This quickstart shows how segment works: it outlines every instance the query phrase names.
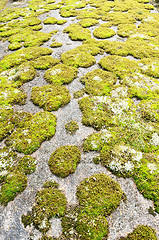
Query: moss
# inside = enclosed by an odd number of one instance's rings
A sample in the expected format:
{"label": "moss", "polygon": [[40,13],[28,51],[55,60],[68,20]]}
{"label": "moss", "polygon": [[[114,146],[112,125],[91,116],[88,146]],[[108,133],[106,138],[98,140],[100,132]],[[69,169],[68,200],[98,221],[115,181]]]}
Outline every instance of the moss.
{"label": "moss", "polygon": [[25,174],[26,176],[26,174],[30,174],[34,172],[35,172],[36,167],[35,160],[33,157],[29,156],[25,156],[21,158],[18,163],[17,170],[17,171]]}
{"label": "moss", "polygon": [[51,185],[53,184],[48,184],[51,186],[46,187],[36,193],[36,203],[30,212],[27,213],[27,215],[22,215],[22,221],[25,227],[32,224],[40,231],[43,233],[45,233],[50,229],[51,225],[49,221],[52,217],[62,217],[64,214],[66,210],[66,199],[64,194],[54,186]]}
{"label": "moss", "polygon": [[63,44],[62,43],[53,41],[50,46],[52,48],[57,48],[62,46]]}
{"label": "moss", "polygon": [[58,86],[46,85],[45,86],[39,87],[38,86],[33,88],[32,91],[31,95],[31,99],[35,105],[37,105],[45,110],[50,111],[54,111],[59,109],[59,108],[64,106],[69,103],[71,98],[69,92],[66,87],[62,86]]}
{"label": "moss", "polygon": [[35,31],[38,31],[42,29],[44,27],[40,24],[38,25],[32,26],[31,29]]}
{"label": "moss", "polygon": [[85,18],[87,19],[83,19],[78,22],[81,26],[85,28],[93,26],[98,24],[99,22],[99,21],[93,18]]}
{"label": "moss", "polygon": [[96,63],[96,61],[94,57],[95,56],[92,56],[89,52],[80,50],[78,48],[74,48],[76,49],[73,49],[61,54],[61,59],[64,64],[71,66],[78,67],[82,67],[86,68],[91,66]]}
{"label": "moss", "polygon": [[84,8],[86,5],[87,4],[85,0],[79,0],[81,1],[75,0],[62,0],[62,2],[61,2],[63,5],[73,9],[77,9]]}
{"label": "moss", "polygon": [[54,30],[49,33],[53,35],[57,34],[58,30]]}
{"label": "moss", "polygon": [[89,18],[100,19],[101,17],[101,12],[97,9],[93,8],[90,8],[86,9],[82,9],[78,11],[78,14],[77,19],[82,19]]}
{"label": "moss", "polygon": [[58,25],[62,25],[66,23],[68,21],[66,20],[61,19],[57,21],[57,23]]}
{"label": "moss", "polygon": [[9,69],[15,66],[17,66],[28,60],[33,60],[41,56],[48,55],[50,55],[52,52],[52,50],[48,48],[38,47],[29,47],[29,48],[17,50],[16,52],[10,54],[5,56],[0,62],[0,72],[5,71],[3,70]]}
{"label": "moss", "polygon": [[77,99],[81,97],[83,97],[84,93],[85,93],[84,89],[80,89],[82,90],[79,90],[73,93],[73,97]]}
{"label": "moss", "polygon": [[79,128],[78,123],[77,122],[72,120],[73,121],[71,121],[66,124],[65,125],[66,132],[70,134],[74,134]]}
{"label": "moss", "polygon": [[77,76],[77,72],[78,72],[76,68],[67,66],[68,65],[63,64],[59,64],[55,66],[47,71],[46,72],[44,76],[45,79],[50,83],[54,85],[58,85],[67,84],[71,83]]}
{"label": "moss", "polygon": [[139,67],[140,67],[142,72],[147,75],[150,76],[157,78],[159,77],[159,69],[158,65],[159,63],[157,58],[144,58],[140,61],[139,62]]}
{"label": "moss", "polygon": [[54,174],[60,177],[66,177],[70,174],[74,173],[76,169],[78,163],[80,162],[81,154],[78,148],[78,147],[72,145],[68,146],[63,146],[55,150],[57,151],[53,152],[48,163],[51,171]]}
{"label": "moss", "polygon": [[142,119],[149,122],[149,121],[152,122],[159,122],[159,105],[157,101],[156,103],[156,99],[152,99],[154,100],[148,100],[150,101],[145,100],[141,101],[138,106],[138,110]]}
{"label": "moss", "polygon": [[15,42],[11,43],[8,47],[8,49],[12,51],[20,49],[23,45],[23,44],[18,42]]}
{"label": "moss", "polygon": [[24,42],[24,47],[30,47],[39,46],[43,44],[43,43],[47,41],[51,38],[51,34],[47,33],[45,33],[38,31],[34,31],[29,28],[27,29],[21,30],[21,32],[14,35],[10,37],[9,36],[9,41],[10,43],[19,42]]}
{"label": "moss", "polygon": [[6,144],[9,146],[13,146],[16,151],[21,152],[25,154],[30,154],[37,150],[40,146],[43,141],[48,140],[55,134],[56,121],[56,117],[51,113],[47,112],[40,112],[36,114],[30,119],[31,120],[25,121],[25,120],[21,122],[22,127],[18,127],[11,135],[11,136],[6,139]]}
{"label": "moss", "polygon": [[49,17],[42,22],[45,24],[56,24],[58,20],[54,17]]}
{"label": "moss", "polygon": [[61,17],[67,17],[65,18],[69,17],[73,17],[77,16],[77,11],[73,9],[72,9],[69,7],[63,7],[60,9],[60,13]]}
{"label": "moss", "polygon": [[52,58],[54,57],[48,56],[42,56],[38,58],[33,61],[32,63],[34,67],[34,68],[39,69],[45,70],[52,67],[60,62],[60,60],[56,59]]}
{"label": "moss", "polygon": [[135,72],[139,72],[139,68],[137,62],[134,60],[130,60],[126,58],[118,56],[112,55],[111,56],[107,56],[103,58],[99,61],[99,64],[106,70],[114,72],[117,76],[121,78],[127,75],[128,74],[134,74]]}
{"label": "moss", "polygon": [[8,203],[8,202],[13,200],[19,193],[23,192],[27,185],[27,177],[25,175],[15,172],[13,172],[6,176],[6,178],[5,181],[1,187],[0,194],[0,203],[6,206]]}
{"label": "moss", "polygon": [[0,120],[0,141],[1,141],[9,135],[13,131],[14,127],[13,123],[10,120],[13,115],[13,108],[9,105],[0,105],[0,117],[1,115]]}
{"label": "moss", "polygon": [[93,35],[97,38],[103,39],[113,37],[115,34],[116,36],[116,33],[113,29],[109,28],[108,29],[108,24],[106,23],[101,24],[98,28],[97,28],[93,31]]}
{"label": "moss", "polygon": [[109,231],[106,216],[110,215],[119,205],[123,197],[123,193],[118,183],[114,182],[111,178],[104,174],[94,174],[94,175],[86,179],[78,186],[77,191],[77,196],[79,200],[79,207],[77,207],[68,211],[63,219],[62,218],[63,233],[67,239],[71,239],[73,237],[76,239],[80,238],[81,239],[106,239]]}
{"label": "moss", "polygon": [[102,69],[97,69],[90,72],[86,74],[86,75],[81,78],[80,77],[80,81],[84,84],[85,84],[85,92],[89,94],[90,95],[98,96],[103,95],[109,95],[111,90],[111,87],[116,83],[117,79],[116,75],[110,72],[101,70]]}
{"label": "moss", "polygon": [[128,37],[131,35],[135,32],[136,32],[137,28],[135,24],[130,24],[132,23],[128,24],[122,24],[118,25],[118,29],[117,34],[121,37],[125,37],[123,38]]}
{"label": "moss", "polygon": [[87,39],[91,37],[91,35],[90,30],[84,28],[78,24],[71,24],[69,27],[65,28],[63,32],[69,33],[69,38],[70,36],[71,40],[80,40],[82,41]]}
{"label": "moss", "polygon": [[119,239],[123,240],[149,240],[149,239],[153,240],[157,240],[156,234],[154,229],[148,226],[140,225],[138,225],[131,234],[130,232],[126,238],[125,239],[124,237]]}
{"label": "moss", "polygon": [[105,14],[102,18],[103,21],[110,21],[112,25],[116,25],[114,26],[121,24],[127,24],[131,23],[131,24],[136,22],[136,19],[127,12],[113,12]]}

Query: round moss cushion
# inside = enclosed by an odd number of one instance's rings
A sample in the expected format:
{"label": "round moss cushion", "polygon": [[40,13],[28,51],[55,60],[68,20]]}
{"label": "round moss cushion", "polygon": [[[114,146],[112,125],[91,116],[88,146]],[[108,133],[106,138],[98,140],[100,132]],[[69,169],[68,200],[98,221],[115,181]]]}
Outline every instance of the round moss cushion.
{"label": "round moss cushion", "polygon": [[77,164],[79,163],[81,158],[81,154],[77,146],[71,145],[69,146],[64,146],[60,147],[53,152],[51,156],[48,164],[52,173],[60,177],[65,177],[75,172]]}
{"label": "round moss cushion", "polygon": [[38,86],[33,88],[32,91],[31,95],[31,99],[35,105],[37,105],[47,111],[54,111],[59,109],[59,108],[64,106],[70,102],[70,97],[71,99],[69,92],[67,88],[63,86],[58,86],[47,85],[40,87]]}
{"label": "round moss cushion", "polygon": [[101,24],[99,27],[94,30],[93,35],[97,38],[103,39],[112,37],[112,36],[116,35],[116,34],[114,30],[110,28],[108,28],[108,24]]}

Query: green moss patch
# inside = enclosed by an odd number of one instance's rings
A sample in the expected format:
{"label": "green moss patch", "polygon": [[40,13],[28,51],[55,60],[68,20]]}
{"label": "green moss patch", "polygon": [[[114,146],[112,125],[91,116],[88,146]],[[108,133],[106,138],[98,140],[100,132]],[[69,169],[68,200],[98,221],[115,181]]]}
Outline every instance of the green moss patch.
{"label": "green moss patch", "polygon": [[73,236],[78,238],[80,236],[81,239],[103,239],[103,238],[107,239],[108,234],[109,230],[108,223],[106,219],[106,216],[110,215],[119,205],[123,197],[123,193],[118,183],[114,182],[111,178],[104,174],[94,174],[94,175],[86,179],[78,186],[77,191],[77,196],[79,200],[79,207],[74,209],[70,209],[66,214],[66,216],[62,218],[63,233],[67,239],[71,239]]}
{"label": "green moss patch", "polygon": [[46,72],[44,76],[45,79],[50,83],[54,85],[58,85],[67,84],[71,83],[77,76],[77,72],[78,72],[76,68],[67,66],[68,65],[63,64],[59,64],[55,66],[47,71]]}
{"label": "green moss patch", "polygon": [[87,18],[83,19],[78,22],[81,26],[85,28],[93,26],[98,24],[99,22],[99,21],[93,18]]}
{"label": "green moss patch", "polygon": [[73,93],[73,97],[77,99],[81,97],[83,97],[83,96],[85,93],[84,89],[80,89],[82,90],[79,90]]}
{"label": "green moss patch", "polygon": [[158,78],[159,76],[159,62],[157,58],[143,58],[139,63],[139,65],[141,69],[142,72],[147,75]]}
{"label": "green moss patch", "polygon": [[69,92],[66,87],[62,86],[58,86],[46,85],[45,86],[39,87],[38,86],[33,88],[32,91],[31,95],[31,99],[35,105],[37,105],[45,110],[50,111],[54,111],[59,109],[59,108],[64,106],[69,103],[71,98]]}
{"label": "green moss patch", "polygon": [[59,148],[54,152],[52,154],[48,163],[51,171],[54,174],[60,177],[66,177],[70,174],[74,173],[76,169],[78,163],[80,162],[81,154],[78,148],[78,147],[71,145],[73,146],[63,146]]}
{"label": "green moss patch", "polygon": [[69,38],[70,36],[71,40],[80,40],[82,41],[87,39],[91,37],[91,34],[89,30],[84,28],[78,24],[71,24],[69,27],[65,28],[64,32],[69,33]]}
{"label": "green moss patch", "polygon": [[91,95],[97,96],[104,95],[109,95],[111,90],[111,87],[116,83],[117,79],[116,75],[110,72],[101,70],[102,69],[96,69],[91,72],[87,73],[84,77],[80,78],[80,80],[84,85],[85,83],[85,92]]}
{"label": "green moss patch", "polygon": [[6,137],[13,131],[14,127],[13,123],[10,121],[12,120],[10,120],[13,115],[13,110],[12,106],[8,105],[0,105],[0,117],[1,115],[0,120],[0,141],[1,141]]}
{"label": "green moss patch", "polygon": [[52,67],[60,62],[60,60],[56,59],[52,58],[54,57],[48,56],[42,56],[33,61],[33,64],[34,68],[39,69],[43,69],[41,70],[45,69],[44,70]]}
{"label": "green moss patch", "polygon": [[47,182],[43,185],[43,189],[39,190],[36,195],[36,203],[30,212],[27,213],[27,215],[22,215],[22,221],[25,227],[32,224],[40,231],[43,233],[45,233],[50,229],[51,225],[49,221],[52,217],[62,217],[64,214],[66,210],[66,200],[65,196],[61,191],[57,189],[58,185],[56,182]]}
{"label": "green moss patch", "polygon": [[20,41],[20,43],[18,42],[14,42],[10,44],[9,43],[8,49],[12,51],[20,49],[23,45]]}
{"label": "green moss patch", "polygon": [[24,126],[22,127],[18,127],[11,135],[11,136],[6,139],[6,144],[10,146],[13,146],[16,151],[21,152],[25,154],[30,154],[37,150],[40,146],[43,141],[48,140],[55,134],[56,122],[56,118],[52,113],[46,112],[40,112],[34,115],[33,115],[31,119],[27,121],[21,122],[21,126]]}
{"label": "green moss patch", "polygon": [[9,69],[15,66],[17,66],[24,62],[28,60],[33,60],[41,56],[48,55],[50,55],[52,52],[52,50],[47,48],[39,47],[29,47],[29,48],[17,50],[17,51],[11,54],[5,56],[0,62],[0,72],[5,71],[3,70]]}
{"label": "green moss patch", "polygon": [[72,120],[73,121],[71,121],[66,124],[65,125],[66,132],[70,134],[74,134],[79,128],[78,123],[77,122]]}
{"label": "green moss patch", "polygon": [[132,23],[128,24],[122,24],[118,25],[118,29],[117,34],[121,37],[128,37],[134,33],[135,31],[136,33],[137,28],[135,24],[130,24]]}
{"label": "green moss patch", "polygon": [[50,46],[52,48],[54,48],[61,47],[63,44],[59,42],[53,41]]}
{"label": "green moss patch", "polygon": [[127,12],[123,13],[125,12],[113,12],[105,14],[102,18],[103,21],[110,21],[112,25],[126,24],[131,23],[131,24],[136,22],[135,18],[133,17]]}
{"label": "green moss patch", "polygon": [[115,34],[116,36],[116,32],[112,29],[107,27],[109,26],[107,25],[109,24],[106,23],[102,24],[97,28],[93,31],[93,35],[97,38],[103,39],[113,37]]}
{"label": "green moss patch", "polygon": [[57,23],[57,19],[54,17],[49,17],[42,22],[45,24],[56,24]]}
{"label": "green moss patch", "polygon": [[149,239],[153,240],[157,240],[156,234],[154,229],[148,226],[140,225],[138,225],[131,234],[130,232],[126,238],[123,237],[119,239],[122,240],[143,240],[141,239],[149,240]]}

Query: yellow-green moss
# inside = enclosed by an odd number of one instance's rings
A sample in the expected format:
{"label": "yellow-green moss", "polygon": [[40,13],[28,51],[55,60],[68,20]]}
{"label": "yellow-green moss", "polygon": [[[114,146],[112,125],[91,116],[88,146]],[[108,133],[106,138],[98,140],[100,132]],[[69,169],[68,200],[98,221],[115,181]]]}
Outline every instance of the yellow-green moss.
{"label": "yellow-green moss", "polygon": [[25,227],[32,224],[40,231],[43,233],[45,233],[50,229],[51,225],[49,221],[52,217],[62,217],[64,214],[66,210],[66,200],[65,196],[62,192],[62,191],[57,189],[58,185],[56,182],[46,182],[43,187],[43,189],[38,191],[36,195],[36,203],[30,212],[27,213],[27,215],[22,215],[22,221]]}
{"label": "yellow-green moss", "polygon": [[34,68],[39,69],[43,69],[41,70],[46,69],[47,69],[52,67],[60,62],[60,60],[58,59],[54,59],[53,57],[49,56],[42,56],[38,58],[32,62],[32,63],[34,67]]}
{"label": "yellow-green moss", "polygon": [[23,44],[18,42],[14,42],[10,44],[9,43],[8,49],[11,50],[11,51],[20,49],[23,45]]}
{"label": "yellow-green moss", "polygon": [[63,44],[59,42],[53,41],[50,46],[52,48],[54,48],[61,47]]}
{"label": "yellow-green moss", "polygon": [[124,195],[118,183],[114,182],[111,178],[104,174],[94,174],[94,175],[86,179],[78,186],[77,191],[77,196],[79,200],[79,207],[73,208],[75,209],[70,209],[62,219],[63,233],[66,239],[70,239],[73,237],[89,240],[93,239],[96,240],[107,239],[108,234],[109,230],[108,223],[106,217],[112,213],[119,205]]}
{"label": "yellow-green moss", "polygon": [[111,90],[111,87],[116,83],[117,79],[116,75],[110,72],[101,70],[102,69],[97,69],[90,72],[86,74],[86,75],[81,78],[80,77],[80,81],[84,84],[85,84],[85,92],[89,94],[90,95],[98,96],[103,95],[109,95]]}
{"label": "yellow-green moss", "polygon": [[13,131],[14,127],[13,123],[10,120],[13,115],[13,108],[9,105],[0,105],[0,141],[1,141],[6,137]]}
{"label": "yellow-green moss", "polygon": [[22,127],[18,127],[11,135],[11,136],[6,139],[6,145],[11,146],[13,146],[16,151],[21,152],[25,154],[30,154],[37,150],[40,146],[43,141],[51,139],[55,133],[56,125],[56,118],[52,113],[46,112],[40,112],[34,115],[33,115],[31,119],[27,121],[21,122],[21,126],[24,126]]}
{"label": "yellow-green moss", "polygon": [[78,24],[71,24],[69,27],[65,28],[63,32],[69,33],[69,38],[70,36],[71,40],[80,40],[82,41],[87,39],[91,37],[91,35],[90,30],[84,28]]}
{"label": "yellow-green moss", "polygon": [[28,60],[33,60],[41,56],[48,55],[50,55],[52,52],[52,50],[48,48],[38,47],[30,47],[26,48],[18,50],[15,52],[5,56],[0,62],[0,72],[5,71],[3,70],[9,69],[15,66],[17,66],[24,62]]}
{"label": "yellow-green moss", "polygon": [[62,25],[66,23],[68,21],[66,20],[61,19],[57,21],[57,23],[58,25]]}
{"label": "yellow-green moss", "polygon": [[136,19],[127,12],[113,12],[105,14],[102,18],[103,21],[110,21],[112,25],[127,24],[131,23],[131,24],[136,22]]}
{"label": "yellow-green moss", "polygon": [[136,33],[137,28],[135,24],[128,23],[130,24],[122,24],[118,25],[118,29],[117,34],[121,37],[128,37],[134,33],[135,31]]}
{"label": "yellow-green moss", "polygon": [[144,58],[140,61],[139,62],[139,67],[140,67],[142,72],[147,75],[150,76],[152,76],[158,78],[159,76],[159,63],[158,58]]}
{"label": "yellow-green moss", "polygon": [[69,92],[67,88],[63,86],[58,86],[47,85],[40,87],[38,86],[33,88],[32,91],[31,95],[31,99],[35,105],[37,105],[47,111],[54,111],[59,109],[59,108],[64,106],[69,103],[71,98]]}
{"label": "yellow-green moss", "polygon": [[81,26],[85,28],[93,26],[98,24],[99,22],[99,21],[93,18],[87,18],[83,19],[78,22]]}
{"label": "yellow-green moss", "polygon": [[63,64],[59,64],[55,66],[47,71],[46,72],[44,76],[45,79],[50,83],[54,85],[57,85],[68,84],[74,80],[77,76],[78,71],[77,70],[76,68],[67,66],[68,65]]}
{"label": "yellow-green moss", "polygon": [[72,7],[62,7],[60,10],[60,15],[63,17],[73,17],[77,16],[77,11],[73,9],[70,8]]}
{"label": "yellow-green moss", "polygon": [[72,145],[68,146],[70,145],[66,146],[63,146],[57,149],[56,150],[56,151],[52,153],[48,163],[50,168],[51,172],[59,177],[66,177],[70,174],[74,173],[76,169],[77,165],[80,161],[81,157],[81,154],[77,146]]}
{"label": "yellow-green moss", "polygon": [[122,240],[151,240],[149,239],[153,240],[157,240],[157,237],[154,229],[148,226],[140,225],[138,225],[131,234],[130,232],[127,237],[123,237],[119,239]]}
{"label": "yellow-green moss", "polygon": [[78,123],[77,122],[72,120],[73,121],[71,121],[66,124],[65,125],[66,132],[70,134],[74,134],[79,128]]}
{"label": "yellow-green moss", "polygon": [[54,17],[50,17],[46,19],[42,22],[45,24],[56,24],[58,20]]}
{"label": "yellow-green moss", "polygon": [[103,39],[112,37],[112,36],[116,35],[116,33],[113,29],[109,28],[108,29],[108,24],[106,23],[101,24],[98,28],[97,28],[93,31],[93,35],[97,38]]}
{"label": "yellow-green moss", "polygon": [[83,9],[78,11],[78,14],[77,19],[82,19],[89,18],[100,19],[101,18],[101,14],[100,16],[101,12],[97,9],[93,8],[89,8],[87,9]]}
{"label": "yellow-green moss", "polygon": [[80,89],[82,90],[79,90],[73,93],[73,97],[77,99],[81,97],[83,97],[83,96],[85,93],[84,89]]}

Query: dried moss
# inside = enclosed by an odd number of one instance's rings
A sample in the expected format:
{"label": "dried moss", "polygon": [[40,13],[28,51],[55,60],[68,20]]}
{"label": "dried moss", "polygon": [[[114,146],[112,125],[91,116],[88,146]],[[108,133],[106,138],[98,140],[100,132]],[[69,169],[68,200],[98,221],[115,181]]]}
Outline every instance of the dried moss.
{"label": "dried moss", "polygon": [[22,221],[25,227],[32,224],[40,231],[43,233],[45,233],[50,229],[51,225],[49,221],[52,217],[62,217],[64,214],[66,210],[66,200],[65,196],[61,191],[57,189],[57,183],[55,186],[54,182],[47,182],[47,184],[44,184],[43,189],[37,192],[36,197],[36,203],[32,209],[32,211],[28,212],[27,215],[22,215]]}
{"label": "dried moss", "polygon": [[30,154],[37,150],[40,146],[43,141],[48,140],[55,134],[56,122],[56,118],[52,113],[46,112],[40,112],[34,115],[33,115],[31,119],[27,121],[22,121],[20,125],[24,127],[18,127],[11,135],[11,136],[6,139],[6,145],[11,146],[13,146],[16,151],[21,152],[25,154]]}
{"label": "dried moss", "polygon": [[76,68],[67,66],[68,65],[63,64],[59,64],[55,66],[47,71],[46,72],[44,75],[44,78],[50,83],[54,85],[59,85],[68,84],[72,82],[77,76],[77,72],[78,72]]}
{"label": "dried moss", "polygon": [[77,146],[70,145],[71,146],[63,146],[55,150],[57,151],[53,152],[48,163],[50,168],[51,172],[59,177],[66,177],[70,174],[74,173],[76,169],[78,163],[80,162],[81,154]]}
{"label": "dried moss", "polygon": [[154,229],[148,226],[140,225],[138,225],[131,234],[130,232],[126,238],[124,237],[120,238],[120,240],[149,240],[149,239],[153,240],[157,240],[156,234]]}
{"label": "dried moss", "polygon": [[72,120],[73,121],[71,121],[66,124],[65,125],[66,132],[70,134],[74,134],[79,128],[78,123],[77,122]]}

